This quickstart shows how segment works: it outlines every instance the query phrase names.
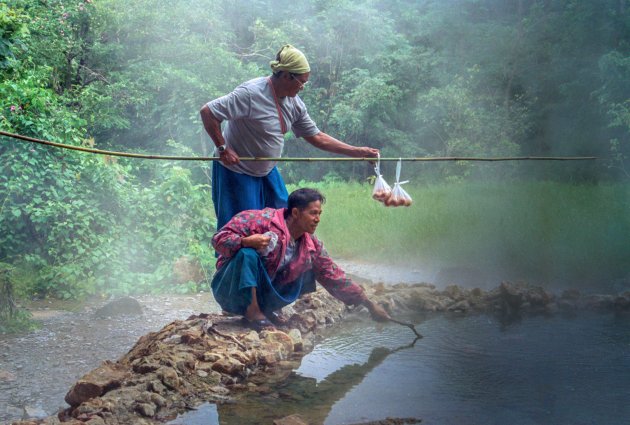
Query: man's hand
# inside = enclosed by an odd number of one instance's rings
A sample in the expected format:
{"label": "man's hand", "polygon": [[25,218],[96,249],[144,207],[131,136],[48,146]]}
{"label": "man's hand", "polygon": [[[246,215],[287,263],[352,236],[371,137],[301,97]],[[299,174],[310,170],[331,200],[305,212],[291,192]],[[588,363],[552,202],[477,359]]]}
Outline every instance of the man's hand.
{"label": "man's hand", "polygon": [[248,236],[241,239],[241,247],[250,247],[258,251],[259,250],[267,248],[272,238],[263,234],[254,234],[249,236]]}
{"label": "man's hand", "polygon": [[232,165],[236,164],[240,162],[240,159],[238,155],[234,150],[230,148],[226,148],[224,151],[219,154],[221,163],[225,165]]}
{"label": "man's hand", "polygon": [[363,158],[374,158],[376,159],[379,155],[379,150],[375,148],[367,147],[357,147],[355,152],[353,155],[354,157]]}
{"label": "man's hand", "polygon": [[375,303],[368,299],[363,302],[363,304],[369,311],[373,319],[380,322],[384,322],[390,320],[391,318],[387,312],[379,305]]}
{"label": "man's hand", "polygon": [[358,147],[350,145],[338,140],[331,136],[323,132],[319,132],[317,135],[311,136],[304,136],[303,138],[309,143],[319,149],[329,152],[357,158],[377,158],[379,154],[379,149],[368,147]]}

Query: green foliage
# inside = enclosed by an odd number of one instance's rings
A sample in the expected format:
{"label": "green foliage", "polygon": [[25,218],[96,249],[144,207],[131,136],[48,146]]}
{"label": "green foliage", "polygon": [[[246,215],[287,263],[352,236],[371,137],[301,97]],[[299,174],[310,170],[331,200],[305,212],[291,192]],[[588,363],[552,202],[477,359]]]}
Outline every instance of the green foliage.
{"label": "green foliage", "polygon": [[[117,283],[119,291],[127,293],[141,290],[146,291],[169,289],[172,272],[172,266],[178,256],[189,254],[201,261],[209,277],[214,266],[207,262],[211,237],[216,226],[216,220],[211,206],[209,188],[203,185],[192,184],[190,170],[164,163],[158,177],[163,180],[153,182],[151,186],[141,189],[134,196],[134,201],[120,228],[118,251],[125,263],[120,265],[125,269],[130,269],[142,273],[147,273],[150,278],[141,282],[127,281]],[[155,268],[156,263],[163,266]]]}
{"label": "green foliage", "polygon": [[17,305],[17,301],[25,294],[21,285],[20,279],[16,277],[15,266],[0,262],[0,334],[9,333],[27,330],[31,330],[37,327],[36,323],[32,320],[29,312],[21,308]]}
{"label": "green foliage", "polygon": [[0,70],[9,67],[11,60],[15,58],[14,50],[21,48],[23,46],[21,38],[27,36],[28,31],[27,27],[24,23],[25,17],[17,11],[9,8],[3,2],[0,6]]}
{"label": "green foliage", "polygon": [[[200,246],[208,246],[215,226],[207,188],[191,183],[190,170],[164,165],[161,176],[164,180],[146,188],[136,184],[121,165],[98,157],[79,154],[65,154],[43,148],[33,149],[26,145],[18,145],[3,154],[2,173],[0,180],[0,193],[7,194],[1,201],[0,211],[4,218],[0,224],[0,258],[7,258],[35,271],[31,291],[41,296],[50,295],[64,299],[81,297],[98,292],[133,293],[170,289],[174,260],[183,255],[207,255]],[[207,272],[212,271],[206,263]]]}
{"label": "green foliage", "polygon": [[597,92],[599,101],[603,111],[609,117],[609,125],[610,149],[612,157],[609,166],[620,171],[625,177],[630,177],[630,169],[628,169],[628,162],[630,155],[630,82],[628,78],[630,74],[630,57],[616,50],[603,56],[600,60],[600,68],[602,72],[603,82],[601,89]]}
{"label": "green foliage", "polygon": [[[629,8],[624,1],[425,0],[359,0],[295,2],[280,0],[272,6],[265,0],[222,2],[196,0],[184,2],[100,0],[10,0],[0,3],[0,129],[53,141],[125,151],[207,156],[209,141],[197,114],[202,104],[226,93],[245,80],[270,73],[268,65],[281,45],[290,41],[308,55],[312,70],[309,87],[300,94],[320,129],[351,144],[378,147],[384,156],[600,155],[611,160],[592,164],[491,166],[472,163],[405,164],[403,178],[431,183],[461,182],[439,194],[424,194],[430,202],[415,204],[413,210],[362,208],[371,222],[411,220],[419,210],[423,216],[423,234],[432,245],[402,236],[403,246],[435,251],[455,261],[457,249],[443,250],[433,236],[449,230],[442,227],[446,219],[478,226],[470,217],[449,216],[444,209],[463,208],[454,200],[447,208],[441,203],[459,187],[484,192],[470,181],[531,179],[606,183],[627,178],[630,153],[629,57],[630,43]],[[0,259],[10,263],[26,283],[13,286],[26,294],[79,297],[98,292],[128,293],[171,289],[172,264],[186,255],[198,261],[209,276],[215,261],[209,243],[215,223],[210,204],[208,166],[195,164],[176,165],[106,158],[56,150],[3,138],[0,142]],[[367,163],[281,163],[281,171],[288,182],[314,180],[331,187],[343,181],[365,182],[374,173]],[[288,133],[285,156],[327,156]],[[370,241],[375,251],[384,254],[379,227]],[[196,291],[197,283],[178,286],[177,291]],[[386,163],[382,170],[391,176],[394,164]],[[510,247],[512,257],[518,258],[518,248]],[[519,192],[527,199],[526,183]],[[553,195],[541,189],[543,200]],[[550,253],[563,255],[555,245]]]}
{"label": "green foliage", "polygon": [[[488,95],[482,96],[473,86],[473,81],[479,70],[473,69],[467,78],[457,77],[450,83],[439,88],[434,88],[419,97],[420,106],[416,111],[417,122],[421,124],[424,130],[422,138],[432,151],[441,156],[475,157],[481,154],[489,156],[513,156],[519,153],[518,142],[527,131],[527,123],[522,121],[526,112],[516,113],[514,106],[509,110],[502,104],[495,104],[496,100]],[[442,167],[443,172],[452,179],[454,177],[468,177],[475,163],[457,163],[455,171],[451,164]]]}

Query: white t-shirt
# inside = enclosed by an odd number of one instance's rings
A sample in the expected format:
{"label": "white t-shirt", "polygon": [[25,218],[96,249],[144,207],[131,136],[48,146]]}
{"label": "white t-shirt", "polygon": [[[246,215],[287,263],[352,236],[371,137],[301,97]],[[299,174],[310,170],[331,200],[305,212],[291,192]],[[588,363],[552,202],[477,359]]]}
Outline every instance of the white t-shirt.
{"label": "white t-shirt", "polygon": [[[212,101],[207,104],[214,116],[218,119],[226,122],[223,129],[223,136],[226,142],[226,146],[232,149],[241,157],[280,157],[284,146],[284,136],[281,130],[281,124],[272,88],[267,77],[260,77],[241,84],[233,92]],[[306,106],[298,96],[278,98],[278,102],[287,130],[291,129],[297,137],[313,136],[321,132],[308,114]],[[236,172],[258,177],[266,176],[278,162],[275,161],[242,161],[235,165],[225,166],[229,169]]]}

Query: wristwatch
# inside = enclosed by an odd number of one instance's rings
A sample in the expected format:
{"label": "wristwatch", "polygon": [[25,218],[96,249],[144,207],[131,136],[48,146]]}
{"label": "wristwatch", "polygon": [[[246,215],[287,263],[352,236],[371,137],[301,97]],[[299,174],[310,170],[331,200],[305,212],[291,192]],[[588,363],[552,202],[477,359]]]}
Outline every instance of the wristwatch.
{"label": "wristwatch", "polygon": [[226,150],[226,146],[225,145],[221,145],[216,147],[218,152],[221,153],[222,153]]}

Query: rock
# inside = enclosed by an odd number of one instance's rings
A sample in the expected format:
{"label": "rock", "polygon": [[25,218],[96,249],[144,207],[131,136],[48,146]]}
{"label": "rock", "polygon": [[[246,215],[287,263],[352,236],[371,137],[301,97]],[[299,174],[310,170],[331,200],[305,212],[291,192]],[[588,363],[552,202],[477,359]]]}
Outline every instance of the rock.
{"label": "rock", "polygon": [[302,351],[304,347],[304,345],[302,337],[300,331],[297,329],[291,329],[288,333],[288,335],[291,339],[293,344],[293,351],[298,352]]}
{"label": "rock", "polygon": [[561,297],[562,299],[569,300],[576,300],[580,298],[581,298],[581,294],[579,290],[575,289],[567,289],[562,292]]}
{"label": "rock", "polygon": [[211,370],[211,369],[213,362],[209,362],[201,361],[196,363],[195,368],[197,370],[202,370],[207,371]]}
{"label": "rock", "polygon": [[448,285],[443,292],[446,296],[450,297],[453,301],[458,302],[463,300],[466,296],[466,291],[460,287],[456,285]]}
{"label": "rock", "polygon": [[225,387],[217,385],[210,388],[210,391],[216,394],[223,395],[229,395],[230,391],[230,390]]}
{"label": "rock", "polygon": [[[61,423],[58,417],[56,416],[52,416],[45,418],[42,423],[42,425],[60,425]],[[91,424],[94,425],[98,425],[96,424]]]}
{"label": "rock", "polygon": [[129,315],[133,316],[142,315],[143,311],[141,306],[138,301],[131,297],[128,296],[115,299],[109,302],[102,307],[95,311],[94,316],[103,319],[110,317],[116,317]]}
{"label": "rock", "polygon": [[492,291],[496,293],[495,298],[498,301],[497,308],[501,311],[507,314],[515,314],[519,312],[524,302],[524,296],[519,287],[508,282],[502,282],[497,291]]}
{"label": "rock", "polygon": [[151,393],[149,397],[149,400],[158,407],[163,407],[167,406],[168,403],[166,399],[158,394],[152,393]]}
{"label": "rock", "polygon": [[294,350],[294,342],[286,333],[279,331],[272,331],[265,334],[262,340],[262,351],[267,354],[273,355],[276,361],[282,360],[286,360]]}
{"label": "rock", "polygon": [[153,380],[155,381],[151,381],[148,385],[148,389],[153,392],[159,394],[163,394],[166,390],[166,388],[163,383],[159,380]]}
{"label": "rock", "polygon": [[484,296],[485,295],[485,291],[482,289],[478,287],[475,287],[477,288],[473,288],[470,292],[470,295],[473,297],[480,298]]}
{"label": "rock", "polygon": [[313,331],[317,325],[317,318],[312,315],[308,315],[303,317],[302,317],[300,322],[298,323],[297,328],[303,333],[307,333]]}
{"label": "rock", "polygon": [[620,311],[625,311],[630,310],[630,297],[628,296],[623,296],[621,295],[616,297],[613,301],[613,305],[615,310]]}
{"label": "rock", "polygon": [[610,309],[613,305],[613,297],[610,295],[606,295],[594,294],[586,297],[585,302],[586,307],[592,309],[601,310],[605,310]]}
{"label": "rock", "polygon": [[101,366],[85,375],[78,381],[74,384],[65,397],[65,401],[71,406],[76,406],[92,398],[97,397],[110,390],[121,386],[121,382],[130,376],[130,372],[125,368],[119,364],[106,361]]}
{"label": "rock", "polygon": [[273,425],[310,425],[303,418],[296,414],[294,414],[280,419],[274,420]]}
{"label": "rock", "polygon": [[283,360],[282,360],[278,362],[278,367],[282,369],[286,369],[291,370],[297,369],[301,366],[299,361]]}
{"label": "rock", "polygon": [[176,390],[180,387],[180,380],[178,375],[175,369],[170,367],[164,366],[157,371],[157,375],[165,386],[171,389]]}
{"label": "rock", "polygon": [[464,299],[455,303],[448,307],[448,311],[459,312],[468,312],[471,308],[470,304],[468,300]]}
{"label": "rock", "polygon": [[217,353],[213,352],[205,352],[202,358],[204,362],[209,362],[213,363],[221,359],[223,356]]}
{"label": "rock", "polygon": [[185,344],[192,345],[200,344],[203,341],[202,332],[199,328],[194,330],[189,330],[184,332],[181,336],[180,341]]}
{"label": "rock", "polygon": [[254,346],[259,344],[260,342],[260,337],[258,333],[258,332],[252,330],[244,336],[243,337],[243,341],[249,343]]}
{"label": "rock", "polygon": [[157,370],[161,367],[157,362],[153,362],[145,358],[139,358],[132,363],[133,371],[140,374],[146,374]]}
{"label": "rock", "polygon": [[526,298],[532,307],[539,308],[543,308],[549,304],[554,300],[554,295],[541,287],[533,287],[528,290],[526,294]]}
{"label": "rock", "polygon": [[88,381],[78,380],[73,386],[70,391],[66,394],[65,399],[68,404],[72,406],[76,406],[92,398],[100,396],[104,393],[104,388],[101,386]]}
{"label": "rock", "polygon": [[237,360],[246,365],[253,363],[256,354],[249,351],[244,351],[246,352],[240,351],[232,350],[225,354],[229,357],[235,358]]}
{"label": "rock", "polygon": [[151,417],[155,416],[156,410],[156,406],[151,403],[143,402],[139,402],[134,405],[134,410],[142,415],[146,417]]}
{"label": "rock", "polygon": [[104,419],[99,416],[94,416],[84,423],[87,425],[105,425],[105,423]]}
{"label": "rock", "polygon": [[245,369],[245,365],[237,359],[233,358],[222,358],[216,362],[212,365],[212,369],[223,374],[226,374],[230,376],[240,376]]}
{"label": "rock", "polygon": [[557,301],[557,306],[560,311],[567,313],[571,313],[576,311],[577,309],[577,305],[575,300],[574,300],[562,298]]}

